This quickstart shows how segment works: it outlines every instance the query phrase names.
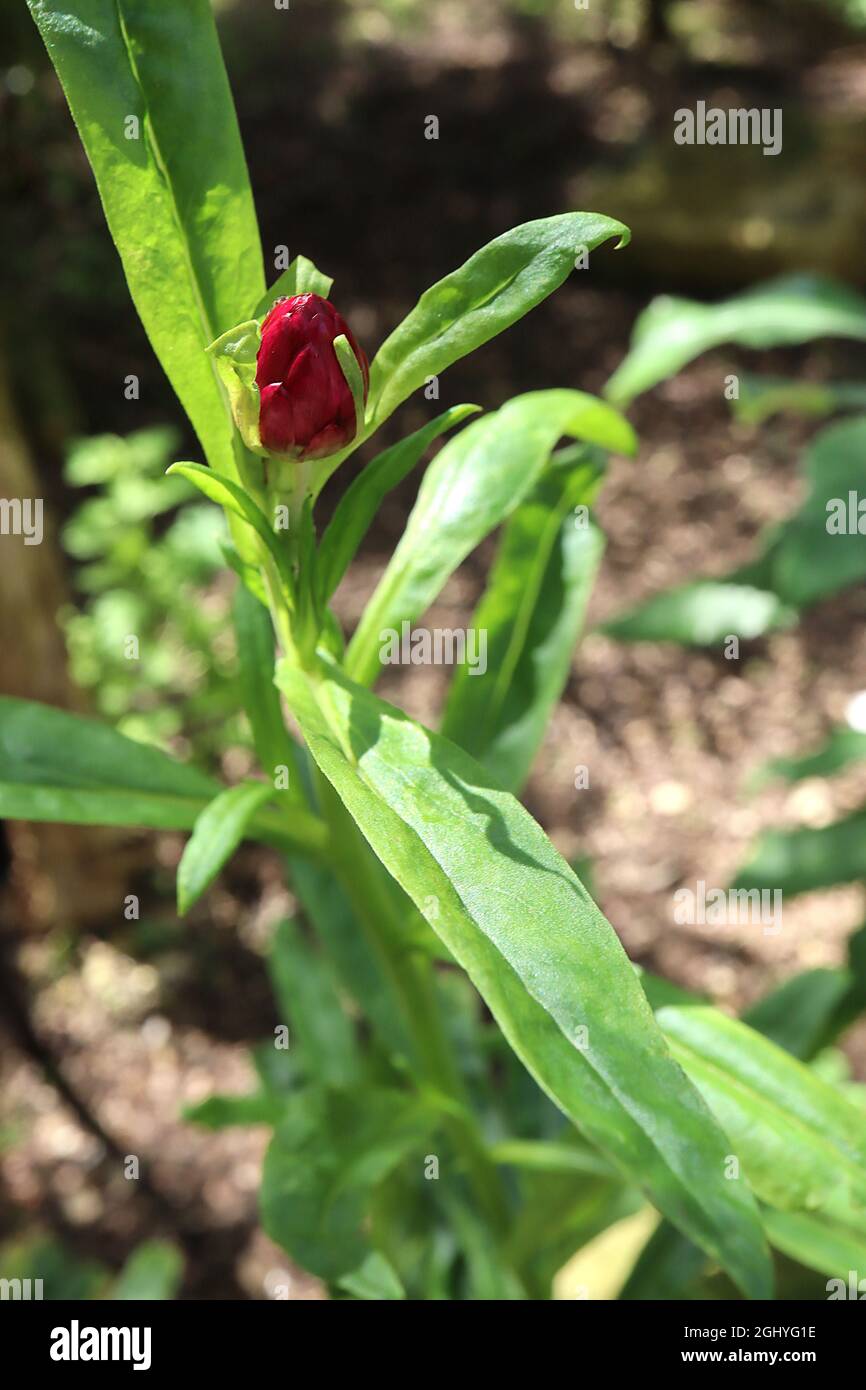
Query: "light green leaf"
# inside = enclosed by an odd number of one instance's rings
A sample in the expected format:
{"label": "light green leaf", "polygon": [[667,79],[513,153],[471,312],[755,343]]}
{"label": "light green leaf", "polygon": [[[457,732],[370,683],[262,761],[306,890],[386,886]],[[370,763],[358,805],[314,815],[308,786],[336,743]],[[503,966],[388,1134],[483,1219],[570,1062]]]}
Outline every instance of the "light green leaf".
{"label": "light green leaf", "polygon": [[840,283],[816,276],[796,275],[781,277],[714,305],[665,296],[654,300],[640,316],[635,327],[629,352],[608,383],[605,393],[614,403],[624,407],[635,397],[678,371],[704,352],[728,342],[755,349],[798,344],[820,337],[846,337],[866,341],[866,300]]}
{"label": "light green leaf", "polygon": [[866,385],[855,382],[819,382],[773,377],[763,377],[742,373],[739,379],[739,395],[731,401],[732,412],[739,423],[757,426],[778,413],[789,412],[813,418],[818,418],[843,410],[866,410]]}
{"label": "light green leaf", "polygon": [[732,634],[744,640],[751,640],[775,629],[789,626],[797,621],[797,613],[774,593],[738,582],[731,580],[699,580],[658,594],[632,610],[602,625],[602,632],[623,641],[668,641],[697,646],[721,646]]}
{"label": "light green leaf", "polygon": [[256,751],[261,769],[274,785],[279,768],[287,768],[288,788],[274,791],[275,798],[302,802],[303,796],[300,770],[301,751],[286,730],[279,694],[273,682],[275,659],[274,632],[270,615],[258,600],[243,586],[239,586],[234,597],[233,614],[237,642],[240,680],[245,710],[250,722]]}
{"label": "light green leaf", "polygon": [[122,260],[131,295],[155,351],[194,426],[212,467],[233,476],[231,429],[214,373],[202,351],[216,336],[241,318],[264,291],[264,279],[259,236],[234,109],[208,0],[188,0],[183,4],[155,7],[146,0],[29,0],[30,8],[58,74],[95,175],[108,225]]}
{"label": "light green leaf", "polygon": [[371,1251],[359,1267],[338,1281],[338,1287],[356,1299],[364,1300],[387,1301],[405,1300],[406,1293],[392,1265],[379,1251]]}
{"label": "light green leaf", "polygon": [[582,248],[591,251],[615,235],[620,246],[627,244],[630,234],[623,224],[598,214],[577,212],[532,221],[508,231],[475,253],[463,266],[426,290],[410,313],[381,346],[371,366],[369,415],[378,425],[419,386],[505,329],[553,292],[568,277]]}
{"label": "light green leaf", "polygon": [[[768,1209],[763,1215],[765,1229],[772,1245],[802,1265],[834,1278],[843,1279],[846,1298],[849,1293],[849,1271],[854,1270],[856,1284],[866,1268],[866,1229],[861,1212],[859,1229],[847,1226],[838,1221],[830,1220],[824,1212],[819,1216],[801,1213],[781,1212]],[[857,1297],[863,1298],[858,1288]]]}
{"label": "light green leaf", "polygon": [[460,405],[447,410],[426,425],[380,454],[368,464],[343,495],[321,539],[318,555],[322,603],[327,602],[345,574],[384,497],[405,478],[415,466],[428,446],[443,433],[480,408],[473,405]]}
{"label": "light green leaf", "polygon": [[318,270],[311,260],[300,255],[293,259],[289,266],[267,290],[256,303],[252,311],[251,317],[257,320],[264,318],[278,299],[309,293],[314,293],[327,300],[334,280]]}
{"label": "light green leaf", "polygon": [[352,677],[365,685],[373,682],[380,667],[379,651],[385,630],[399,630],[403,620],[412,621],[424,612],[465,557],[520,504],[533,488],[558,440],[566,435],[617,452],[632,453],[636,445],[633,431],[625,420],[596,398],[574,390],[549,390],[519,395],[494,413],[474,422],[445,445],[425,473],[417,500],[399,544],[363,616],[348,650],[347,669]]}
{"label": "light green leaf", "polygon": [[218,784],[191,767],[177,762],[160,750],[133,741],[100,724],[44,705],[0,696],[0,817],[92,824],[142,825],[163,828],[189,828],[202,807],[218,792]]}
{"label": "light green leaf", "polygon": [[658,1011],[657,1019],[682,1066],[705,1097],[731,1141],[730,1153],[739,1158],[744,1175],[757,1195],[772,1206],[785,1210],[817,1209],[837,1195],[861,1205],[866,1203],[866,1114],[798,1060],[744,1024],[706,1006],[673,1006]]}
{"label": "light green leaf", "polygon": [[234,421],[246,448],[258,455],[263,454],[259,425],[261,402],[256,378],[257,360],[261,339],[258,322],[247,321],[228,330],[208,346],[207,353],[214,364],[218,376],[226,392]]}
{"label": "light green leaf", "polygon": [[242,841],[252,817],[274,794],[270,783],[246,782],[222,791],[201,813],[194,825],[193,832],[184,849],[177,875],[177,901],[179,914],[183,916],[211,884]]}
{"label": "light green leaf", "polygon": [[[191,829],[203,810],[220,791],[219,784],[188,766],[174,760],[160,750],[136,742],[99,723],[36,703],[0,697],[0,817],[74,824],[117,825],[164,829]],[[291,826],[275,813],[259,812],[249,826],[256,839],[286,850],[319,851],[327,840],[324,826],[312,813],[293,810]]]}
{"label": "light green leaf", "polygon": [[518,791],[527,776],[552,711],[564,687],[605,543],[601,530],[587,518],[575,518],[574,507],[592,502],[600,476],[599,469],[587,459],[571,469],[555,468],[544,474],[532,495],[510,516],[486,590],[471,622],[477,641],[486,640],[486,670],[463,665],[457,668],[450,689],[441,732],[468,751],[509,790]]}
{"label": "light green leaf", "polygon": [[729,1144],[668,1053],[633,970],[614,933],[570,869],[521,805],[493,783],[470,757],[327,667],[314,679],[283,663],[277,674],[313,756],[375,852],[473,980],[511,1046],[541,1086],[578,1127],[646,1191],[663,1212],[721,1261],[745,1291],[761,1297],[768,1291],[769,1269],[754,1205],[745,1185],[726,1182],[723,1170]]}
{"label": "light green leaf", "polygon": [[195,463],[179,462],[174,464],[167,470],[169,474],[179,474],[195,484],[204,495],[242,520],[256,532],[266,546],[274,560],[284,584],[288,597],[293,594],[294,584],[287,558],[265,516],[250,496],[231,480],[220,476],[207,467]]}
{"label": "light green leaf", "polygon": [[351,393],[355,412],[355,434],[352,440],[359,443],[365,422],[365,405],[364,380],[358,360],[346,334],[340,334],[333,341],[333,347],[341,370]]}
{"label": "light green leaf", "polygon": [[174,1299],[182,1279],[184,1262],[182,1252],[172,1241],[152,1240],[139,1245],[128,1258],[121,1271],[111,1293],[112,1299],[123,1301],[159,1301]]}

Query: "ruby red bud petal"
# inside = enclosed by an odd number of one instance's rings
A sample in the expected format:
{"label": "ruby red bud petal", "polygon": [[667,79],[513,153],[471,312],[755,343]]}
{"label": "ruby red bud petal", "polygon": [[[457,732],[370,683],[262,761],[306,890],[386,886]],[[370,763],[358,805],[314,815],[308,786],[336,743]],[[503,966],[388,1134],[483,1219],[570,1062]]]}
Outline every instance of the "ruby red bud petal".
{"label": "ruby red bud petal", "polygon": [[355,403],[333,346],[334,340],[345,334],[361,369],[365,402],[369,384],[368,360],[345,321],[330,302],[312,292],[278,300],[263,321],[256,365],[256,381],[260,394],[259,426],[262,445],[270,452],[299,460],[325,458],[350,444],[357,431]]}

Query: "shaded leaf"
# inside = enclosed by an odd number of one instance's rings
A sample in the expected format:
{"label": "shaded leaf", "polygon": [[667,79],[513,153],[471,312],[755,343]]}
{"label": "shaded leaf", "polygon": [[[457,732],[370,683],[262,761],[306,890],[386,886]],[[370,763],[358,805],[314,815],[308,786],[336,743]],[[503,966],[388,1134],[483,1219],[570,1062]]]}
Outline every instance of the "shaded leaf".
{"label": "shaded leaf", "polygon": [[473,980],[518,1056],[579,1129],[650,1193],[654,1202],[724,1264],[744,1288],[759,1295],[767,1290],[769,1273],[754,1205],[744,1185],[725,1182],[722,1167],[728,1143],[663,1046],[636,976],[611,928],[532,818],[460,749],[426,730],[330,669],[313,679],[282,663],[277,674],[313,756],[374,850]]}
{"label": "shaded leaf", "polygon": [[353,678],[365,684],[373,683],[380,666],[380,649],[386,632],[399,630],[403,621],[412,621],[424,612],[465,557],[518,506],[532,490],[558,440],[565,435],[608,449],[629,453],[636,447],[633,431],[626,421],[594,397],[575,391],[553,390],[528,393],[513,399],[497,411],[469,425],[444,446],[425,473],[417,499],[403,535],[365,611],[348,649],[347,669]]}

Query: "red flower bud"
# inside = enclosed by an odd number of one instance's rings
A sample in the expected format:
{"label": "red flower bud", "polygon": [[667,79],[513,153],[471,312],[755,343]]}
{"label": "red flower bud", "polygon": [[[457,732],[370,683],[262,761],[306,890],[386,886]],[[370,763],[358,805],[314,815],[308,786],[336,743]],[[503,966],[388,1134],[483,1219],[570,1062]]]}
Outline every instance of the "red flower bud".
{"label": "red flower bud", "polygon": [[270,452],[300,460],[324,458],[347,446],[356,435],[357,424],[354,400],[333,346],[334,339],[345,334],[362,372],[365,402],[369,383],[368,360],[346,323],[329,301],[312,292],[278,300],[263,321],[255,380],[260,392],[259,432],[263,447]]}

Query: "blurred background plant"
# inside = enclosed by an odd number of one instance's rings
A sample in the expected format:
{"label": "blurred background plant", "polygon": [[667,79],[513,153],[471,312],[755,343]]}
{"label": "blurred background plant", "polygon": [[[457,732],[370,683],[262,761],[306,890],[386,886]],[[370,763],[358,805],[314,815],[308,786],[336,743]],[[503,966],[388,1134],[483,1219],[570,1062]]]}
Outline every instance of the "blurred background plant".
{"label": "blurred background plant", "polygon": [[166,469],[177,456],[178,436],[174,430],[154,428],[127,436],[94,436],[71,445],[63,473],[70,487],[89,490],[61,531],[62,546],[74,563],[73,576],[80,599],[60,612],[73,681],[89,692],[95,709],[130,737],[164,746],[179,738],[205,764],[215,762],[223,749],[246,741],[235,672],[235,654],[229,612],[232,587],[220,546],[226,535],[223,520],[213,507],[191,500],[191,487],[180,477],[165,478]]}

